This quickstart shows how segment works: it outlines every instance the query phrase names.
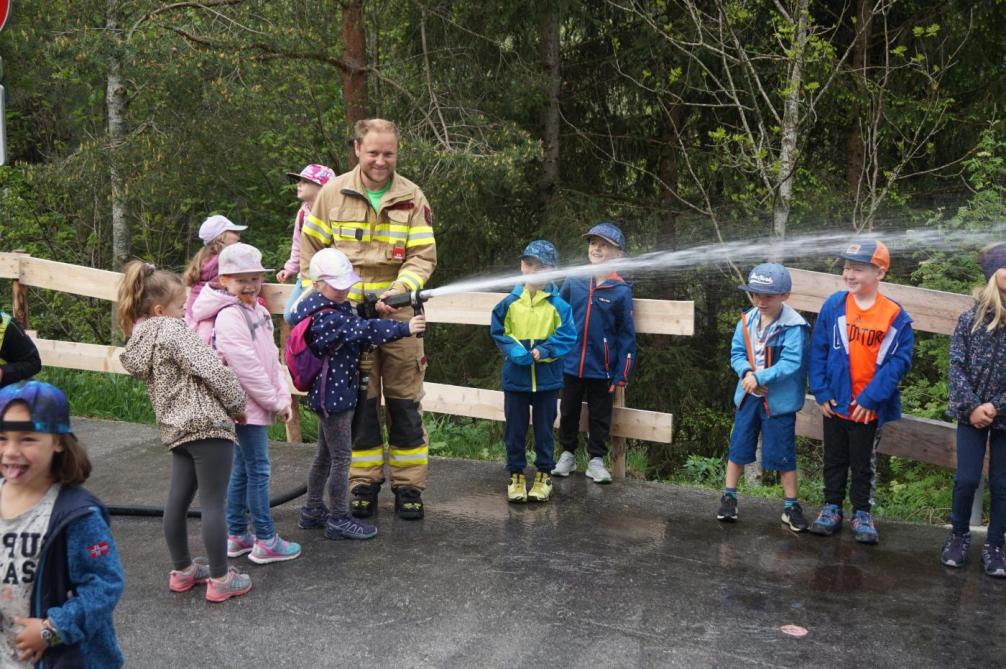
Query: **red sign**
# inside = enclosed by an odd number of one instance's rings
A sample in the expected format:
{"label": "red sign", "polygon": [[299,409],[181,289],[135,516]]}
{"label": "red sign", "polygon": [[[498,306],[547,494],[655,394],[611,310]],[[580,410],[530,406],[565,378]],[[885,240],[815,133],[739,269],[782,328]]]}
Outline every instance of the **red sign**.
{"label": "red sign", "polygon": [[2,30],[9,17],[10,11],[10,0],[0,0],[0,30]]}

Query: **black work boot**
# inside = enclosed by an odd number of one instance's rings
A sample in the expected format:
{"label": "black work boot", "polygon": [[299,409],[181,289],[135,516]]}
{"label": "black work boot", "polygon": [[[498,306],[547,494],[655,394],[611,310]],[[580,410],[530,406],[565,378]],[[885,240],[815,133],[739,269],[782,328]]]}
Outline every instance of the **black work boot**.
{"label": "black work boot", "polygon": [[351,490],[352,498],[350,506],[352,515],[359,518],[367,518],[372,516],[376,513],[377,507],[377,502],[380,489],[380,484],[359,484]]}
{"label": "black work boot", "polygon": [[424,506],[421,497],[421,491],[416,488],[406,486],[402,486],[395,489],[395,510],[400,518],[408,520],[420,519],[424,517]]}

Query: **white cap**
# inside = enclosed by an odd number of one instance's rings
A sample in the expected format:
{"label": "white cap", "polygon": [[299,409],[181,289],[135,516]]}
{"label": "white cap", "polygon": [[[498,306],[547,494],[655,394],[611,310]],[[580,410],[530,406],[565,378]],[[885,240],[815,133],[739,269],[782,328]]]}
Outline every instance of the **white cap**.
{"label": "white cap", "polygon": [[262,255],[258,249],[248,244],[236,243],[227,246],[220,252],[219,257],[218,271],[220,275],[229,275],[262,272],[270,272],[273,270],[264,268],[261,263]]}
{"label": "white cap", "polygon": [[319,251],[312,256],[309,267],[309,277],[314,281],[323,281],[337,290],[346,290],[361,281],[360,277],[356,274],[351,263],[343,252],[329,247]]}
{"label": "white cap", "polygon": [[234,231],[239,232],[248,228],[244,226],[237,225],[224,216],[220,215],[214,215],[207,218],[201,225],[199,231],[199,236],[205,245],[207,245],[226,231]]}

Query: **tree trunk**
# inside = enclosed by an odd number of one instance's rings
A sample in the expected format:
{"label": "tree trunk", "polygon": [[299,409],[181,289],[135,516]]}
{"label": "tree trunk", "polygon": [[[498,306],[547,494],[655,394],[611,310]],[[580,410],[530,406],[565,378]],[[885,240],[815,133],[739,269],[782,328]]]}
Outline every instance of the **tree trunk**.
{"label": "tree trunk", "polygon": [[109,0],[106,15],[106,29],[112,42],[112,52],[108,64],[105,101],[106,105],[111,194],[112,252],[112,270],[120,270],[130,258],[131,234],[128,219],[128,210],[125,193],[125,185],[121,167],[120,149],[126,138],[128,100],[126,86],[122,73],[123,67],[123,55],[116,0]]}
{"label": "tree trunk", "polygon": [[[861,83],[865,80],[868,63],[868,51],[872,28],[872,13],[869,7],[869,0],[857,0],[857,12],[855,26],[855,42],[852,54],[852,76],[855,88],[859,88]],[[862,131],[859,115],[860,109],[855,109],[852,123],[847,136],[847,161],[846,170],[847,187],[849,191],[856,193],[863,171],[865,158]]]}
{"label": "tree trunk", "polygon": [[[346,111],[346,118],[351,136],[353,125],[358,121],[368,118],[367,63],[363,5],[365,0],[345,0],[342,4],[342,38],[344,50],[344,61],[347,67],[343,72],[344,99]],[[358,163],[352,145],[350,145],[348,158],[350,169]]]}
{"label": "tree trunk", "polygon": [[776,193],[773,210],[773,235],[781,239],[785,237],[792,197],[800,116],[800,102],[802,83],[802,73],[809,28],[808,23],[808,0],[797,0],[794,9],[796,23],[793,40],[793,53],[789,68],[782,124],[778,174],[776,178]]}
{"label": "tree trunk", "polygon": [[543,141],[544,153],[541,179],[539,186],[539,195],[542,221],[548,221],[559,192],[560,166],[560,141],[559,137],[560,121],[560,113],[559,104],[561,85],[560,53],[559,10],[556,2],[552,0],[547,5],[542,16],[540,30],[542,67],[544,74],[544,89],[545,105],[542,113]]}

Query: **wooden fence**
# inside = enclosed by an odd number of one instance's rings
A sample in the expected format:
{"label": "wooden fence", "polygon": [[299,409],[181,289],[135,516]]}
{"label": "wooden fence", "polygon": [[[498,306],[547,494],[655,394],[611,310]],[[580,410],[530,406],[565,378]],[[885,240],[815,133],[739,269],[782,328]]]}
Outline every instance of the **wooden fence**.
{"label": "wooden fence", "polygon": [[[120,273],[34,258],[24,253],[0,253],[0,279],[13,279],[13,316],[27,328],[29,323],[28,286],[111,301],[115,301],[121,277]],[[671,414],[624,407],[624,395],[620,389],[616,395],[611,427],[613,475],[623,478],[625,470],[624,447],[626,438],[663,443],[672,442],[673,418]],[[430,412],[503,421],[503,393],[499,391],[432,383],[424,385],[423,409]],[[45,366],[125,374],[118,357],[121,348],[109,346],[34,338]],[[637,333],[692,336],[694,329],[694,305],[691,301],[640,300],[634,302]],[[427,321],[431,323],[489,325],[492,307],[505,295],[496,293],[463,293],[430,300],[426,306]],[[267,284],[262,293],[270,312],[282,314],[291,286]],[[299,415],[295,412],[296,420],[287,426],[288,440],[301,441]],[[580,430],[586,431],[587,417],[584,411]],[[303,394],[290,386],[295,396]]]}

